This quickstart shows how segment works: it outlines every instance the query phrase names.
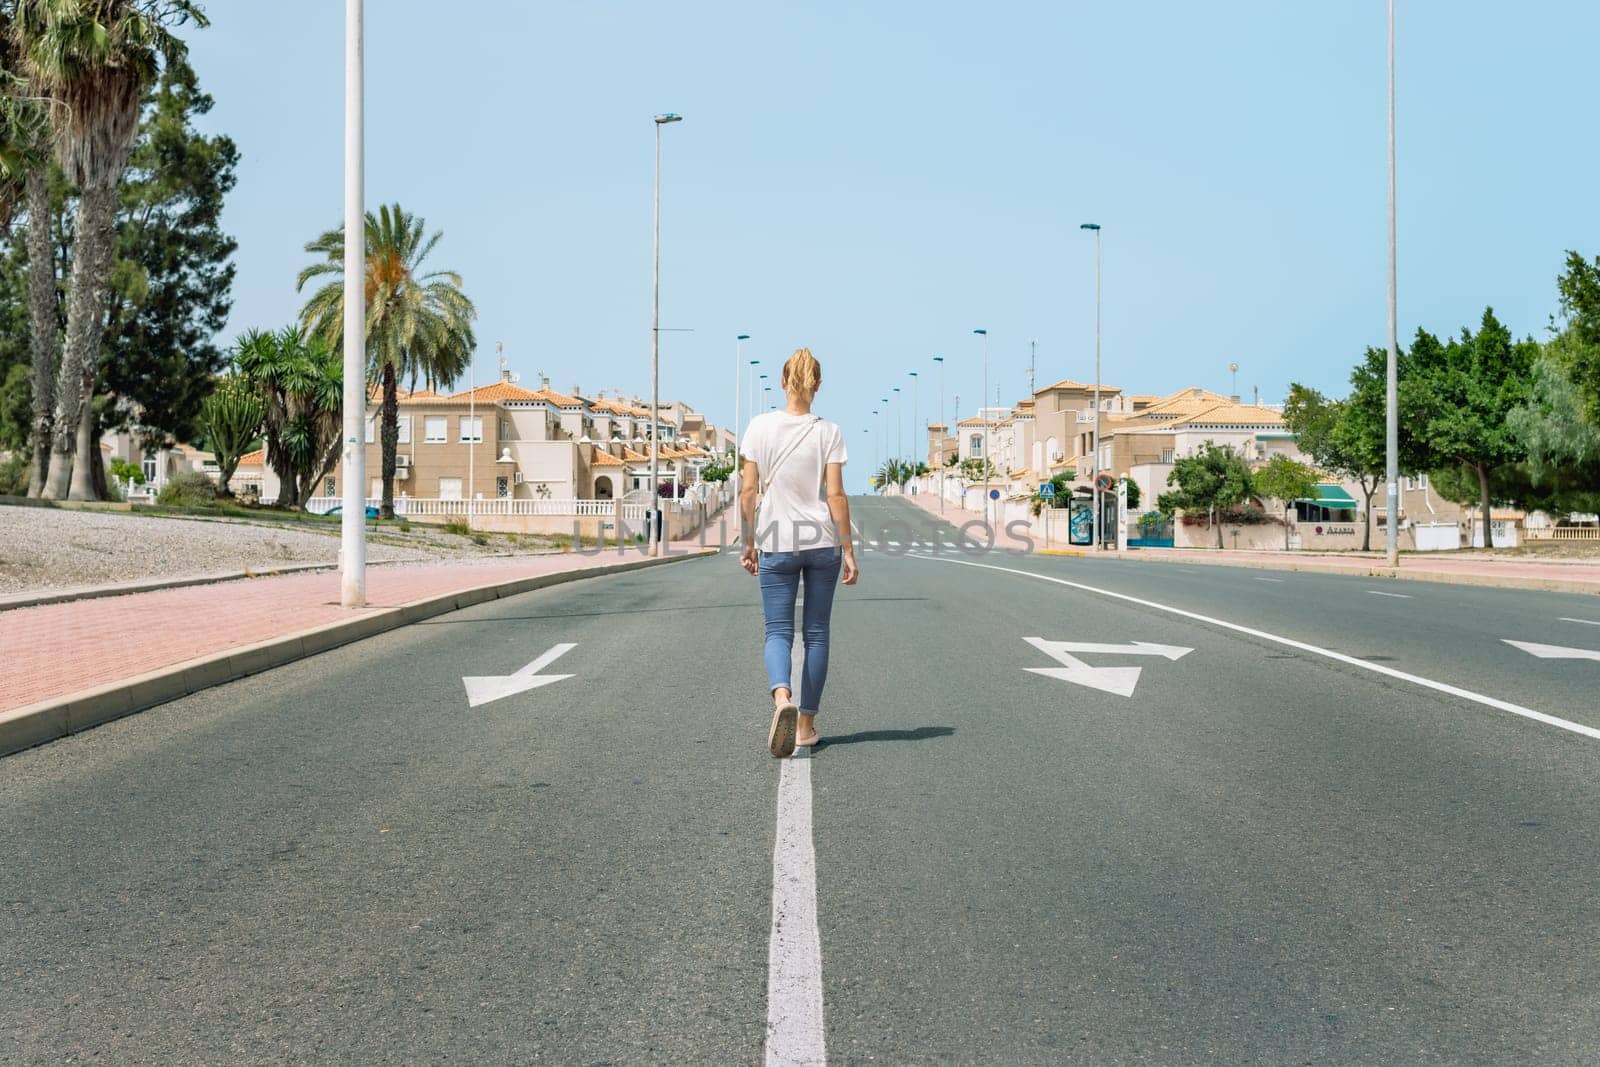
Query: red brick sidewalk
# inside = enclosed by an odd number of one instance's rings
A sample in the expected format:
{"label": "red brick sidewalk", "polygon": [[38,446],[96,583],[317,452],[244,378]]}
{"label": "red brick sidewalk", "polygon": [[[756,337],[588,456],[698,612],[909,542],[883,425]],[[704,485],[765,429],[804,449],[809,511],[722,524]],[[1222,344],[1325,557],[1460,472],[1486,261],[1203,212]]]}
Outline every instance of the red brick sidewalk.
{"label": "red brick sidewalk", "polygon": [[[1187,562],[1275,569],[1296,569],[1365,575],[1375,574],[1483,584],[1525,585],[1529,587],[1570,589],[1575,592],[1600,593],[1600,564],[1587,561],[1532,560],[1451,552],[1401,555],[1398,567],[1391,571],[1380,553],[1179,549],[1145,549],[1105,555],[1148,562]],[[921,494],[902,498],[925,511],[958,525],[979,515],[961,510],[948,501],[941,517],[937,496]]]}
{"label": "red brick sidewalk", "polygon": [[[253,579],[0,611],[0,646],[6,649],[8,684],[0,695],[0,712],[66,696],[227,651],[414,602],[496,583],[644,558],[636,548],[621,555],[614,548],[594,555],[566,554],[479,563],[370,567],[367,572],[367,608],[348,611],[339,606],[340,578],[334,571]],[[700,548],[697,541],[674,542],[672,553],[682,555]]]}

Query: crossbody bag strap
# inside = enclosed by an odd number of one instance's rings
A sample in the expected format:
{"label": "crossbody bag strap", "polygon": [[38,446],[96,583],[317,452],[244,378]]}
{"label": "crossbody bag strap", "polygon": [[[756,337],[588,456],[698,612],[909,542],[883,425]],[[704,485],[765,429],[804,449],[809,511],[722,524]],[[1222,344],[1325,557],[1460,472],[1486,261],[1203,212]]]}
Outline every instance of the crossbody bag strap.
{"label": "crossbody bag strap", "polygon": [[774,461],[766,472],[759,487],[760,494],[764,495],[771,485],[778,469],[784,461],[788,459],[809,436],[811,432],[821,421],[820,416],[813,416],[812,422],[808,423],[804,431],[787,450]]}

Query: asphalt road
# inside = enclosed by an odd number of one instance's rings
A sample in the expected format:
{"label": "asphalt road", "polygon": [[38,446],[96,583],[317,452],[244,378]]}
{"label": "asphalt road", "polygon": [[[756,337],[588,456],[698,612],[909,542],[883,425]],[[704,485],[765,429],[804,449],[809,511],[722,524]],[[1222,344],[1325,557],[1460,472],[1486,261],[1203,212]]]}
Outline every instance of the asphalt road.
{"label": "asphalt road", "polygon": [[[821,743],[804,767],[809,790],[823,1017],[815,1037],[833,1063],[1286,1062],[1594,1062],[1600,1059],[1599,740],[1578,730],[1600,726],[1600,660],[1536,658],[1504,640],[1600,649],[1600,604],[1594,598],[1347,577],[952,550],[962,540],[901,501],[855,502],[866,551],[860,585],[839,591]],[[0,1062],[749,1063],[794,1050],[768,1046],[775,859],[779,764],[766,755],[758,589],[730,555],[565,585],[466,610],[199,695],[0,762]],[[543,670],[573,677],[471,708],[461,678],[510,674],[560,642],[575,646]],[[1131,641],[1165,646],[1166,655],[1129,655]],[[1068,651],[1050,641],[1125,647]]]}

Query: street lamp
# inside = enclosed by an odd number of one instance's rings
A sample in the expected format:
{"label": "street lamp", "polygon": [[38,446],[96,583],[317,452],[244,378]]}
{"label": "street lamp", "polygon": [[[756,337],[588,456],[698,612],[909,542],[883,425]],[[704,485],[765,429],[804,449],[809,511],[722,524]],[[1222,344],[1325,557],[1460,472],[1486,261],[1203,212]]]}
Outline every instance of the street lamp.
{"label": "street lamp", "polygon": [[[344,241],[343,286],[343,474],[341,522],[341,605],[347,609],[365,606],[365,414],[368,400],[365,352],[365,249],[362,241]],[[364,233],[364,127],[363,0],[346,0],[345,102],[344,234]]]}
{"label": "street lamp", "polygon": [[[984,520],[986,525],[990,523],[989,493],[990,446],[989,431],[989,420],[983,416],[983,406],[981,402],[977,409],[977,413],[983,425],[983,454],[982,458],[984,478],[983,494],[984,510]],[[986,328],[974,329],[973,333],[983,337],[983,391],[981,396],[988,397],[988,336]]]}
{"label": "street lamp", "polygon": [[[945,460],[943,439],[945,430],[941,428],[940,435],[940,441],[936,459],[939,471],[940,487],[940,509],[942,513],[945,505],[944,497],[945,491]],[[939,365],[939,423],[943,428],[945,423],[943,402],[944,374],[944,356],[932,356],[933,361]]]}
{"label": "street lamp", "polygon": [[899,466],[896,472],[902,476],[898,483],[902,491],[904,487],[903,418],[903,398],[899,395],[902,390],[898,387],[892,387],[892,391],[895,395],[896,441],[896,459]]}
{"label": "street lamp", "polygon": [[[1385,441],[1386,463],[1386,562],[1389,567],[1397,567],[1399,502],[1398,473],[1397,343],[1396,155],[1395,66],[1395,0],[1390,0],[1388,7],[1388,342],[1386,370],[1386,434]],[[1484,515],[1484,545],[1491,546],[1490,515]]]}
{"label": "street lamp", "polygon": [[[916,437],[919,431],[919,376],[917,371],[910,371],[907,375],[913,379],[913,445],[916,446]],[[926,457],[926,442],[924,438],[923,452]]]}
{"label": "street lamp", "polygon": [[742,350],[744,341],[751,339],[748,334],[738,334],[736,339],[735,384],[735,404],[733,426],[733,460],[730,478],[735,494],[737,494],[739,473],[738,452],[740,437],[740,379],[743,362]]}
{"label": "street lamp", "polygon": [[1098,550],[1105,539],[1102,529],[1101,498],[1098,478],[1100,458],[1101,400],[1101,226],[1096,223],[1083,223],[1080,229],[1094,232],[1096,253],[1095,264],[1095,369],[1093,450],[1094,454],[1092,466],[1093,476],[1093,495],[1095,546]]}
{"label": "street lamp", "polygon": [[659,323],[660,207],[661,131],[665,125],[682,121],[678,114],[666,113],[654,117],[655,144],[653,270],[651,443],[649,501],[651,520],[650,556],[659,556],[663,535],[661,519],[665,509],[659,509]]}

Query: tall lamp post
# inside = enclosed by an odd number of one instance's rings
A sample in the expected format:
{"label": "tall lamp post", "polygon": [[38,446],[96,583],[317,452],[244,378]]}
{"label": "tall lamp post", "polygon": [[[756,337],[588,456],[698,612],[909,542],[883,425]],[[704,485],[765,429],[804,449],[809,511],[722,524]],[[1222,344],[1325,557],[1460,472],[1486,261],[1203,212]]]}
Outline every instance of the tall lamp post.
{"label": "tall lamp post", "polygon": [[742,351],[744,342],[750,338],[748,334],[739,334],[736,339],[735,384],[735,403],[733,427],[733,455],[730,478],[735,495],[737,495],[739,474],[738,450],[740,441],[740,379],[743,363]]}
{"label": "tall lamp post", "polygon": [[[1397,567],[1399,506],[1398,461],[1397,358],[1396,131],[1395,90],[1395,0],[1389,0],[1388,13],[1388,343],[1386,371],[1386,562],[1389,567]],[[1484,516],[1485,546],[1492,544],[1490,514]]]}
{"label": "tall lamp post", "polygon": [[[913,379],[913,447],[916,447],[917,437],[919,430],[919,388],[920,382],[918,372],[910,371],[907,375]],[[924,434],[922,453],[926,458],[926,439]],[[918,464],[912,466],[913,471],[924,462],[918,460]]]}
{"label": "tall lamp post", "polygon": [[364,72],[363,0],[346,0],[344,221],[343,306],[343,476],[341,522],[341,605],[351,609],[365,606],[366,514],[365,437],[364,430],[367,399],[365,348],[365,242],[352,235],[364,235]]}
{"label": "tall lamp post", "polygon": [[900,476],[898,484],[902,494],[904,489],[904,483],[905,465],[903,449],[903,400],[900,387],[891,387],[894,395],[896,430],[896,460],[898,465],[897,472]]}
{"label": "tall lamp post", "polygon": [[1095,244],[1095,369],[1093,449],[1093,501],[1094,515],[1093,526],[1096,550],[1104,543],[1104,534],[1102,530],[1101,493],[1098,478],[1100,467],[1101,393],[1101,226],[1096,223],[1083,223],[1080,229],[1094,232]]}
{"label": "tall lamp post", "polygon": [[[983,495],[984,519],[986,526],[990,521],[989,488],[990,450],[989,421],[983,414],[983,406],[981,402],[976,411],[983,425],[983,446],[982,467],[984,475]],[[974,329],[973,333],[983,337],[983,390],[980,396],[987,397],[988,393],[988,334],[985,328]]]}
{"label": "tall lamp post", "polygon": [[659,556],[663,533],[661,528],[664,509],[660,507],[659,488],[659,348],[660,206],[661,132],[664,125],[681,121],[681,116],[668,113],[654,116],[655,138],[655,156],[653,254],[652,370],[651,439],[649,501],[651,524],[650,556]]}
{"label": "tall lamp post", "polygon": [[[945,506],[945,460],[943,439],[945,431],[943,427],[940,432],[940,441],[938,450],[935,457],[939,472],[940,509],[942,513]],[[939,423],[941,427],[945,426],[943,398],[944,380],[944,356],[935,356],[931,358],[939,365]]]}

